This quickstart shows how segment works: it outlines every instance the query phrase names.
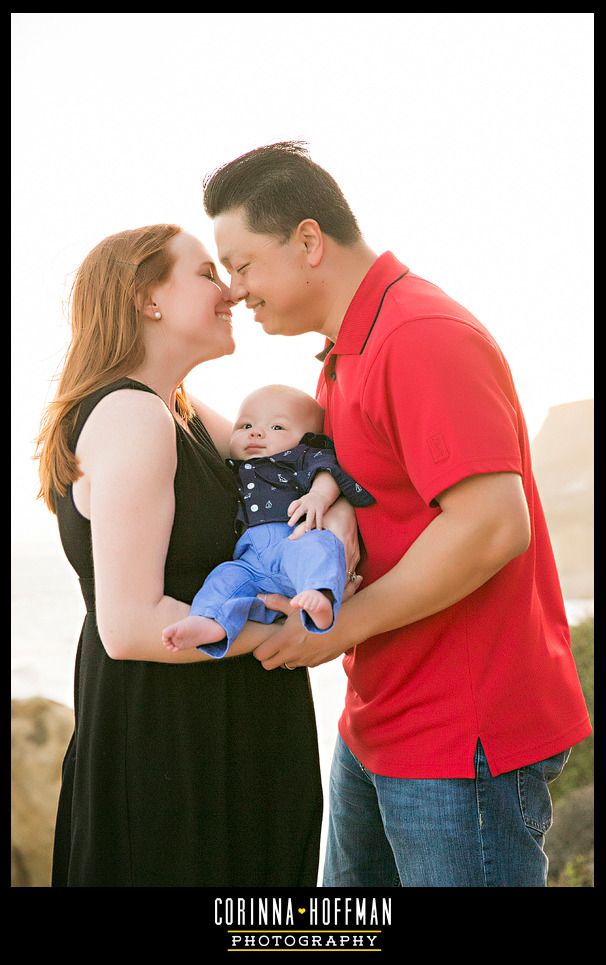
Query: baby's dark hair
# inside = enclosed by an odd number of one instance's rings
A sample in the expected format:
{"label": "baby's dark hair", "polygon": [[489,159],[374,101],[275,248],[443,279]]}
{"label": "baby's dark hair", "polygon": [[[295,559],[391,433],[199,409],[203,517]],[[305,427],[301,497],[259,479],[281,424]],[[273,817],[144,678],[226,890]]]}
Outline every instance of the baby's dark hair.
{"label": "baby's dark hair", "polygon": [[317,221],[322,231],[344,246],[350,246],[361,240],[361,233],[356,220],[340,188],[332,176],[312,160],[304,141],[283,141],[257,148],[223,165],[206,176],[203,183],[204,208],[210,218],[237,208],[244,209],[247,226],[251,232],[272,235],[285,244],[301,221],[309,218]]}

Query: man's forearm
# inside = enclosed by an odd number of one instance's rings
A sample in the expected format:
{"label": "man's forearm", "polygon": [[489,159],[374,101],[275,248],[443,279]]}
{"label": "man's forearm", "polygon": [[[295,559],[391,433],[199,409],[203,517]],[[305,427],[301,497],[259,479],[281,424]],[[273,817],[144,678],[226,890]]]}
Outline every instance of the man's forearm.
{"label": "man's forearm", "polygon": [[377,635],[415,622],[447,608],[467,596],[486,582],[521,551],[522,547],[514,541],[506,527],[481,525],[470,527],[469,522],[441,514],[433,520],[394,567],[369,587],[362,589],[342,608],[333,633],[348,647]]}
{"label": "man's forearm", "polygon": [[437,496],[442,512],[431,521],[394,567],[370,586],[360,590],[341,607],[334,628],[324,635],[305,634],[294,640],[281,631],[254,652],[268,670],[286,662],[297,665],[315,666],[332,659],[353,646],[385,632],[414,623],[451,606],[478,589],[512,559],[526,550],[530,544],[531,532],[528,509],[520,477],[516,473],[504,473],[470,476]]}

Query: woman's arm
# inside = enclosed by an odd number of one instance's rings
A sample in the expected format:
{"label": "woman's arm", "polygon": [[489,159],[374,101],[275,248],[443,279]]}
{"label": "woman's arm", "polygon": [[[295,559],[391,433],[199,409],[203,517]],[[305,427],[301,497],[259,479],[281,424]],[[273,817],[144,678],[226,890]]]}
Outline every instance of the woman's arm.
{"label": "woman's arm", "polygon": [[[77,456],[90,488],[90,510],[98,629],[105,648],[111,658],[169,663],[191,663],[214,658],[195,650],[172,654],[162,646],[161,635],[165,626],[188,615],[190,606],[164,594],[164,568],[174,517],[174,478],[176,470],[175,423],[163,402],[155,395],[132,390],[120,390],[109,395],[97,405],[86,422],[77,446]],[[233,656],[250,651],[269,636],[267,626],[250,624],[229,651]]]}
{"label": "woman's arm", "polygon": [[219,414],[199,400],[188,394],[189,399],[199,417],[204,424],[222,458],[227,459],[229,456],[230,441],[233,425],[228,419]]}

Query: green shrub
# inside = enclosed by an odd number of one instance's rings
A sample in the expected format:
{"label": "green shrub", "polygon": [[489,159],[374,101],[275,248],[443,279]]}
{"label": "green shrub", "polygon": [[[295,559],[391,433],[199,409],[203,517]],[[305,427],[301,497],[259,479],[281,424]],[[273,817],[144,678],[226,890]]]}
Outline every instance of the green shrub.
{"label": "green shrub", "polygon": [[579,855],[573,860],[568,862],[565,867],[555,880],[548,883],[552,887],[593,887],[594,883],[593,878],[594,864],[593,851],[588,855]]}
{"label": "green shrub", "polygon": [[568,886],[571,886],[572,875],[569,866],[574,866],[578,870],[593,852],[594,842],[594,787],[592,783],[579,788],[575,788],[554,804],[554,819],[552,828],[547,832],[545,840],[545,851],[549,859],[549,884],[556,884],[564,874]]}
{"label": "green shrub", "polygon": [[[550,785],[550,791],[554,803],[560,800],[572,790],[592,783],[594,779],[594,741],[592,733],[588,738],[573,747],[569,760],[560,778]],[[581,684],[591,719],[593,720],[594,704],[594,672],[593,668],[594,648],[594,620],[591,618],[571,628],[572,648]]]}
{"label": "green shrub", "polygon": [[[549,887],[593,887],[593,790],[594,768],[594,733],[573,748],[569,760],[562,774],[549,788],[554,804],[554,825],[546,835],[545,850],[550,859]],[[590,716],[593,721],[594,705],[594,619],[590,618],[571,628],[572,647],[578,673]]]}

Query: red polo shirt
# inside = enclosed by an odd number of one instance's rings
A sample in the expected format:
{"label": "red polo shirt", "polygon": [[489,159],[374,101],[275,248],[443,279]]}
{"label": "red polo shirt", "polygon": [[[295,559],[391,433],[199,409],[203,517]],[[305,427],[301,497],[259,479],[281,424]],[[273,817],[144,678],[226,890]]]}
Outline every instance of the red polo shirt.
{"label": "red polo shirt", "polygon": [[316,396],[326,412],[325,432],[333,438],[341,466],[376,497],[376,504],[356,511],[368,559],[359,567],[367,587],[393,567],[441,510],[434,497],[461,480],[477,473],[514,472],[521,476],[533,526],[530,549],[508,563],[484,585],[458,603],[413,624],[369,639],[346,653],[343,662],[348,678],[346,703],[338,728],[347,745],[366,767],[380,775],[409,778],[473,778],[476,741],[481,739],[493,776],[549,757],[584,739],[592,730],[570,647],[570,635],[553,554],[532,471],[528,433],[508,365],[493,337],[469,312],[434,285],[413,274],[388,251],[376,260],[360,285],[347,312],[334,347],[326,357]]}

